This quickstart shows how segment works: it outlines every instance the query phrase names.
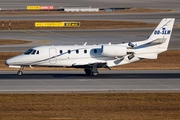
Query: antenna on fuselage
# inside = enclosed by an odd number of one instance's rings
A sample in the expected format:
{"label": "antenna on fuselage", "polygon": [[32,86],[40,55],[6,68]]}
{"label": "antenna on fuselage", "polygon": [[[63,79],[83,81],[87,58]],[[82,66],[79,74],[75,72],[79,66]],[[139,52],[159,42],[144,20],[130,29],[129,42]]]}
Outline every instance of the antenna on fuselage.
{"label": "antenna on fuselage", "polygon": [[84,45],[87,45],[87,42],[85,42]]}

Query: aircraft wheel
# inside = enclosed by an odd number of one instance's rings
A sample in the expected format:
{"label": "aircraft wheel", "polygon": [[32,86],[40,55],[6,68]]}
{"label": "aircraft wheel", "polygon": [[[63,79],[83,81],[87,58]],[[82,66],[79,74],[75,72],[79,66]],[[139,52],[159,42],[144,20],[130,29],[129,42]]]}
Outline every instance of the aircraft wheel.
{"label": "aircraft wheel", "polygon": [[92,74],[92,70],[90,69],[84,69],[84,70],[86,74],[87,75],[91,75]]}
{"label": "aircraft wheel", "polygon": [[97,76],[98,74],[98,72],[93,72],[92,74],[93,76]]}
{"label": "aircraft wheel", "polygon": [[22,71],[18,71],[17,73],[20,77],[23,73]]}

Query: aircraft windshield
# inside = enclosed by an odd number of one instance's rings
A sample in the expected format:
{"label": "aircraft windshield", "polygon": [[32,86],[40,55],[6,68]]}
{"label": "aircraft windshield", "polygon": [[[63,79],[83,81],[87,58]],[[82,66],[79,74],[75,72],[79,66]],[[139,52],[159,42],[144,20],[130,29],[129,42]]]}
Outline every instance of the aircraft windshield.
{"label": "aircraft windshield", "polygon": [[39,50],[31,49],[30,49],[25,52],[23,53],[26,55],[32,54],[31,55],[39,54]]}
{"label": "aircraft windshield", "polygon": [[36,52],[36,51],[35,49],[32,53],[31,51],[31,54],[35,54]]}
{"label": "aircraft windshield", "polygon": [[30,49],[25,52],[24,53],[25,55],[29,55],[34,49]]}

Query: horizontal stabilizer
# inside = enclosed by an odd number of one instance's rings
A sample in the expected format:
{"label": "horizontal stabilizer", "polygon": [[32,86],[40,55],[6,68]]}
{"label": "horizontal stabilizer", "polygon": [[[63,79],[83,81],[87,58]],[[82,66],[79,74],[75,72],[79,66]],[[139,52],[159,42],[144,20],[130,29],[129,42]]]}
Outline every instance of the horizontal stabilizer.
{"label": "horizontal stabilizer", "polygon": [[148,44],[152,45],[156,45],[164,43],[166,40],[166,38],[159,38],[157,39],[156,39],[148,43]]}
{"label": "horizontal stabilizer", "polygon": [[156,53],[153,53],[149,54],[141,54],[135,55],[139,58],[152,59],[157,59],[157,54]]}

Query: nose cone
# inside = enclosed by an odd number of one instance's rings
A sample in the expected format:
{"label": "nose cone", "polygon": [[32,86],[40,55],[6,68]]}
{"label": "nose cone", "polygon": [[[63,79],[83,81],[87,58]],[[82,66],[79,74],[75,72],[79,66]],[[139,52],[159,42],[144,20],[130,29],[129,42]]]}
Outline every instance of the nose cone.
{"label": "nose cone", "polygon": [[7,66],[11,65],[15,65],[17,61],[17,57],[16,56],[11,58],[10,58],[5,61],[5,63]]}
{"label": "nose cone", "polygon": [[7,59],[5,62],[5,63],[8,67],[11,63],[11,59]]}
{"label": "nose cone", "polygon": [[14,66],[21,65],[21,64],[23,60],[23,56],[22,55],[18,55],[18,56],[13,57],[6,60],[5,63],[7,66]]}

